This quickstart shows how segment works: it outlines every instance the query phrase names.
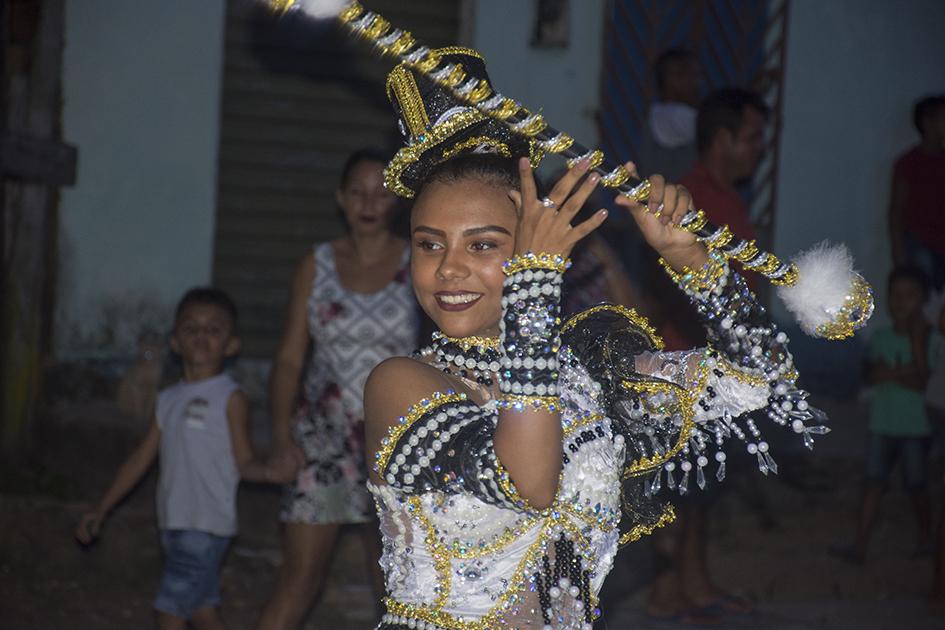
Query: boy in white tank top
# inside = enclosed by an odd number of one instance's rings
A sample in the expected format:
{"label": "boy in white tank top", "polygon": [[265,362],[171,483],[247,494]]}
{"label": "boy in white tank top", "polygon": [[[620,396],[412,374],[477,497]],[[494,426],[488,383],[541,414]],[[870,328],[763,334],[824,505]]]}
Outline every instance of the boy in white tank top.
{"label": "boy in white tank top", "polygon": [[234,304],[224,292],[210,288],[195,288],[187,292],[178,304],[170,347],[182,358],[184,379],[159,393],[149,433],[123,463],[95,509],[83,516],[74,534],[83,545],[93,542],[109,512],[140,480],[159,456],[160,468],[157,496],[157,513],[165,564],[159,591],[154,603],[160,629],[185,628],[189,620],[196,628],[223,628],[218,612],[220,565],[226,548],[237,531],[236,494],[240,479],[277,483],[289,482],[297,472],[291,459],[265,463],[256,459],[250,446],[248,400],[233,379],[221,372],[225,359],[236,355],[241,345],[236,332],[237,313]]}

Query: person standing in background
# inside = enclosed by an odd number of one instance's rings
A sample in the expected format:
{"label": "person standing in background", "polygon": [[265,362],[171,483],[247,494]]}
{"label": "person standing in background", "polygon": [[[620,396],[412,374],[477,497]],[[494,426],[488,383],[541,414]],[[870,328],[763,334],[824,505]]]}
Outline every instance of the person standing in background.
{"label": "person standing in background", "polygon": [[[750,220],[748,205],[735,186],[750,178],[762,158],[764,149],[764,128],[769,110],[759,95],[747,90],[729,87],[712,93],[700,105],[696,122],[698,159],[680,183],[696,199],[710,221],[718,225],[728,225],[738,237],[749,240],[756,239],[756,232]],[[657,300],[664,312],[655,315],[668,349],[677,350],[704,343],[704,334],[695,317],[691,316],[670,283],[666,282],[657,265],[653,265],[651,286],[661,299]],[[750,287],[754,288],[757,281],[755,274],[745,271],[745,278]]]}
{"label": "person standing in background", "polygon": [[[680,182],[699,200],[699,205],[712,223],[728,225],[736,235],[744,239],[756,239],[755,230],[751,222],[747,203],[736,186],[749,179],[757,167],[764,153],[764,130],[770,110],[760,96],[749,90],[730,87],[713,92],[700,105],[696,126],[698,160]],[[749,285],[753,276],[749,275]]]}
{"label": "person standing in background", "polygon": [[294,463],[284,457],[275,457],[266,462],[255,457],[250,438],[248,398],[230,376],[223,372],[224,362],[239,353],[240,341],[237,331],[237,309],[229,296],[216,288],[198,287],[187,292],[178,303],[169,345],[182,361],[183,379],[160,392],[151,411],[152,420],[146,435],[119,468],[96,507],[82,516],[74,535],[81,544],[90,545],[98,537],[109,514],[137,485],[157,460],[160,468],[156,504],[164,568],[154,605],[159,630],[183,630],[189,626],[201,630],[221,630],[226,628],[219,611],[221,566],[227,549],[237,532],[237,486],[241,480],[282,484],[293,476]]}
{"label": "person standing in background", "polygon": [[645,127],[638,165],[642,173],[659,173],[671,181],[677,181],[688,172],[697,158],[696,145],[696,123],[700,92],[701,73],[697,57],[690,51],[679,47],[664,51],[653,66],[658,98],[651,106]]}
{"label": "person standing in background", "polygon": [[891,248],[894,265],[912,264],[926,271],[933,290],[941,290],[945,285],[945,202],[942,195],[942,186],[945,181],[945,95],[936,95],[923,98],[914,105],[913,122],[920,136],[920,142],[898,158],[894,166],[889,218]]}
{"label": "person standing in background", "polygon": [[866,484],[853,543],[832,545],[828,551],[836,557],[857,564],[864,563],[883,497],[894,467],[900,462],[904,489],[912,501],[916,522],[916,544],[914,556],[925,555],[931,552],[931,511],[928,487],[928,439],[932,432],[926,405],[926,391],[931,367],[936,363],[938,350],[932,328],[923,313],[923,305],[928,297],[928,281],[922,269],[906,266],[894,268],[889,277],[888,304],[892,325],[877,331],[871,338],[869,344],[868,382],[874,387],[869,416],[869,440],[866,458]]}
{"label": "person standing in background", "polygon": [[[322,585],[341,524],[357,524],[362,534],[377,607],[383,590],[379,560],[381,551],[373,501],[366,488],[367,470],[364,455],[363,389],[367,376],[378,363],[391,356],[408,354],[416,348],[419,316],[409,277],[409,249],[407,241],[393,232],[397,199],[384,186],[383,170],[388,156],[378,150],[363,149],[350,154],[343,168],[336,198],[348,234],[333,241],[318,244],[299,263],[292,283],[285,329],[273,363],[269,384],[275,454],[292,453],[301,468],[294,483],[287,487],[281,513],[283,560],[274,589],[256,625],[259,630],[286,630],[298,627]],[[297,405],[308,346],[315,347],[301,386],[302,405]]]}
{"label": "person standing in background", "polygon": [[[755,238],[755,231],[750,221],[748,206],[735,186],[751,177],[761,159],[764,149],[764,129],[769,109],[756,93],[738,88],[725,88],[709,95],[699,107],[696,123],[696,137],[699,159],[681,181],[713,224],[728,225],[737,236],[750,240]],[[678,501],[678,522],[653,534],[653,539],[661,568],[651,587],[647,607],[648,616],[653,620],[671,620],[691,624],[718,624],[720,616],[747,613],[753,610],[751,602],[720,587],[712,577],[708,557],[708,536],[711,508],[718,497],[718,490],[683,497]],[[677,350],[705,344],[705,333],[675,289],[653,265],[651,288],[656,298],[651,302],[661,309],[654,318],[668,350]],[[757,282],[756,275],[744,271],[749,287]]]}

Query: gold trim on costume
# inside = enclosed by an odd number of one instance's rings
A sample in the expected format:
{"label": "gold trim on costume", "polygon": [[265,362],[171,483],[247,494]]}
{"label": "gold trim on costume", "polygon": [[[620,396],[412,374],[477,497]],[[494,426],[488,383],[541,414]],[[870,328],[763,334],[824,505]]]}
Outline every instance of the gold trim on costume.
{"label": "gold trim on costume", "polygon": [[496,453],[495,465],[497,474],[496,483],[510,501],[520,509],[528,511],[534,511],[525,499],[520,495],[511,478],[508,472],[501,463]]}
{"label": "gold trim on costume", "polygon": [[436,596],[433,608],[439,610],[446,604],[449,598],[451,589],[451,577],[452,573],[450,556],[440,539],[436,529],[424,512],[424,506],[420,497],[415,495],[408,499],[410,514],[426,532],[424,541],[434,561],[434,565],[438,576],[438,584],[435,590]]}
{"label": "gold trim on costume", "polygon": [[694,270],[687,266],[678,272],[663,258],[659,258],[659,262],[671,279],[675,283],[685,290],[700,293],[714,290],[718,285],[720,280],[725,274],[728,268],[723,256],[714,253],[710,249],[708,261],[698,270]]}
{"label": "gold trim on costume", "polygon": [[443,394],[436,391],[430,399],[423,399],[416,405],[410,407],[407,414],[399,419],[398,423],[388,427],[388,435],[381,442],[381,449],[375,453],[375,459],[378,472],[381,478],[385,478],[387,465],[391,456],[396,448],[399,440],[408,429],[420,418],[426,414],[444,405],[455,402],[463,402],[467,400],[466,394],[460,393]]}
{"label": "gold trim on costume", "polygon": [[417,162],[426,151],[442,143],[459,131],[481,121],[486,120],[486,116],[477,110],[471,109],[457,113],[445,121],[435,125],[419,137],[421,139],[400,149],[385,169],[385,186],[400,197],[411,198],[417,193],[401,182],[401,176],[409,166]]}
{"label": "gold trim on costume", "polygon": [[521,271],[530,270],[550,270],[559,273],[563,273],[571,266],[571,262],[570,258],[556,254],[544,252],[535,253],[531,252],[526,252],[514,256],[503,263],[503,271],[506,276],[510,276]]}
{"label": "gold trim on costume", "polygon": [[507,144],[497,139],[486,136],[475,136],[455,144],[451,147],[443,150],[442,157],[444,161],[467,149],[483,146],[488,146],[492,147],[496,150],[488,153],[504,156],[502,157],[512,157],[511,152]]}
{"label": "gold trim on costume", "polygon": [[644,536],[650,535],[653,531],[674,521],[676,517],[675,511],[671,504],[665,504],[663,513],[660,517],[657,522],[651,525],[637,525],[621,536],[619,542],[621,546],[640,540]]}
{"label": "gold trim on costume", "polygon": [[438,332],[433,336],[434,340],[442,338],[459,346],[462,350],[467,352],[474,347],[480,350],[499,350],[500,346],[500,339],[498,336],[492,337],[479,336],[457,337],[450,337]]}
{"label": "gold trim on costume", "polygon": [[479,59],[485,62],[484,58],[480,52],[474,49],[460,46],[449,46],[435,49],[435,52],[441,55],[454,55],[454,54],[471,56]]}
{"label": "gold trim on costume", "polygon": [[562,334],[593,314],[604,310],[616,313],[622,316],[645,333],[655,348],[661,350],[665,347],[664,341],[659,335],[656,330],[643,315],[637,313],[634,309],[625,307],[621,305],[609,304],[601,304],[596,306],[588,308],[573,315],[565,322],[561,329]]}
{"label": "gold trim on costume", "polygon": [[872,287],[857,273],[851,283],[850,293],[846,296],[843,306],[832,316],[830,322],[819,326],[816,331],[819,336],[832,340],[839,340],[853,335],[857,329],[863,326],[873,312],[874,307]]}
{"label": "gold trim on costume", "polygon": [[411,71],[406,66],[400,65],[393,69],[388,76],[386,86],[389,100],[396,98],[411,136],[417,137],[425,132],[430,123],[416,80]]}
{"label": "gold trim on costume", "polygon": [[[694,426],[695,409],[698,393],[702,391],[707,383],[709,372],[707,357],[704,357],[699,365],[699,370],[694,382],[686,387],[681,386],[669,381],[658,380],[637,382],[629,381],[624,381],[620,384],[626,389],[637,392],[647,393],[660,392],[674,396],[683,420],[676,443],[670,450],[663,454],[650,457],[642,457],[632,462],[625,468],[624,477],[638,476],[661,466],[681,451],[688,441]],[[660,410],[662,414],[671,415],[672,410]]]}

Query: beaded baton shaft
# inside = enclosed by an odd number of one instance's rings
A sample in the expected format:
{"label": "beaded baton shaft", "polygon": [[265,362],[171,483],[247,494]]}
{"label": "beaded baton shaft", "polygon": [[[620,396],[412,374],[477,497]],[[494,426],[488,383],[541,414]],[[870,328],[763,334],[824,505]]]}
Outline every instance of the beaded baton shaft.
{"label": "beaded baton shaft", "polygon": [[[535,140],[542,151],[565,156],[569,168],[585,157],[589,159],[593,169],[601,175],[601,183],[637,201],[646,201],[650,187],[648,181],[635,180],[623,166],[611,166],[600,149],[591,150],[575,141],[573,137],[550,126],[540,114],[531,112],[517,101],[492,90],[486,81],[468,77],[463,65],[443,60],[430,48],[418,42],[410,32],[395,27],[381,15],[365,9],[357,0],[351,0],[338,15],[339,21],[354,33],[372,42],[382,53],[396,57],[450,91],[460,102],[464,102],[490,117],[504,122],[516,133]],[[692,233],[708,247],[742,263],[745,267],[764,276],[776,285],[795,285],[799,271],[793,263],[784,263],[771,253],[760,250],[754,242],[739,238],[725,225],[720,226],[710,223],[702,210],[690,210],[681,221],[679,227]],[[299,8],[299,0],[269,0],[271,7],[283,12]]]}

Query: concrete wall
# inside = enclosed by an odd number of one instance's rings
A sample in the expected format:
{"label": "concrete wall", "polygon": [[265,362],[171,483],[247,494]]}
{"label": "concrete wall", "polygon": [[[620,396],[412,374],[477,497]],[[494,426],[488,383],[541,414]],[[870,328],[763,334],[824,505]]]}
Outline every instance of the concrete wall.
{"label": "concrete wall", "polygon": [[55,345],[59,358],[98,356],[130,352],[139,329],[146,324],[166,329],[174,302],[187,287],[210,281],[224,13],[224,0],[163,0],[159,2],[122,2],[118,0],[67,3],[63,117],[65,139],[79,147],[78,185],[63,191],[60,213],[60,274]]}
{"label": "concrete wall", "polygon": [[[531,0],[470,0],[473,4],[474,26],[472,30],[472,46],[482,52],[488,63],[490,76],[497,90],[514,98],[533,111],[541,111],[550,124],[571,134],[585,146],[597,146],[598,133],[595,118],[599,102],[603,39],[604,0],[586,0],[571,2],[570,45],[566,48],[535,48],[531,46],[534,4]],[[562,166],[556,159],[554,167]]]}
{"label": "concrete wall", "polygon": [[945,92],[945,38],[941,37],[945,16],[945,4],[937,0],[906,0],[896,3],[879,0],[793,0],[791,4],[785,85],[785,103],[777,207],[775,251],[786,257],[823,239],[844,242],[851,248],[859,268],[876,290],[876,312],[866,329],[847,342],[817,341],[801,334],[779,302],[774,303],[773,314],[792,335],[792,349],[807,388],[836,395],[854,392],[859,383],[866,342],[876,329],[887,324],[886,277],[891,265],[887,220],[892,165],[895,157],[919,140],[910,120],[913,101],[930,92]]}
{"label": "concrete wall", "polygon": [[790,14],[785,104],[777,206],[776,251],[787,255],[824,238],[846,242],[851,247],[864,274],[875,285],[879,306],[871,328],[888,321],[885,311],[885,279],[891,263],[886,216],[894,158],[919,140],[910,120],[914,100],[930,92],[945,93],[945,4],[939,0],[904,0],[896,3],[879,0],[792,0]]}

